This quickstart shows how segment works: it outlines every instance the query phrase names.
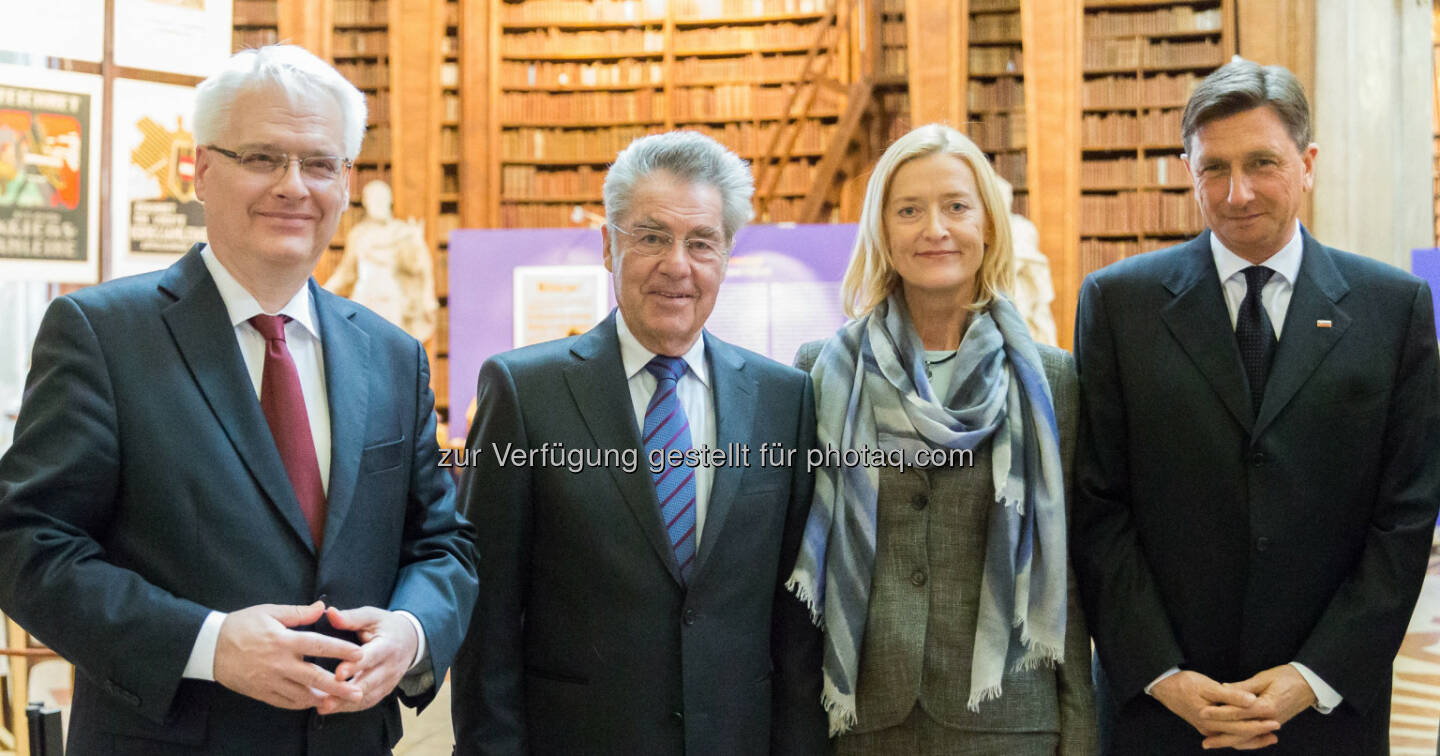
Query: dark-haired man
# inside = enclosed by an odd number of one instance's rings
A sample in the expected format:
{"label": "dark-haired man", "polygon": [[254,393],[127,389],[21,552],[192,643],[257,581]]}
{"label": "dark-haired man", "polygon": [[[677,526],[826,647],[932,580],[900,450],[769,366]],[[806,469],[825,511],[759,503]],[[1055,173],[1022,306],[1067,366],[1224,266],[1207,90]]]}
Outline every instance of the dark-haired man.
{"label": "dark-haired man", "polygon": [[1423,579],[1440,496],[1440,383],[1430,290],[1421,280],[1381,263],[1321,245],[1300,226],[1296,214],[1312,184],[1318,149],[1311,141],[1308,102],[1291,72],[1238,59],[1207,77],[1190,98],[1182,121],[1185,159],[1208,230],[1185,244],[1124,261],[1089,276],[1081,292],[1075,340],[1083,399],[1072,538],[1086,611],[1118,711],[1113,736],[1117,754],[1191,754],[1205,747],[1270,748],[1269,754],[1387,754],[1391,667]]}

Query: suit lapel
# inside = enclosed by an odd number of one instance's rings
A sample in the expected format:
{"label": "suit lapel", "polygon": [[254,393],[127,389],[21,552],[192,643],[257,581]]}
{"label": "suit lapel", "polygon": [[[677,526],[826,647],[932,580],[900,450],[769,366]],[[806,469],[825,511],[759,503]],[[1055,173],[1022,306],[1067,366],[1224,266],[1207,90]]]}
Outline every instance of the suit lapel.
{"label": "suit lapel", "polygon": [[1210,249],[1208,231],[1185,245],[1181,252],[1183,260],[1165,279],[1164,284],[1175,297],[1161,312],[1161,316],[1174,337],[1191,359],[1238,423],[1248,431],[1254,422],[1242,364]]}
{"label": "suit lapel", "polygon": [[[744,371],[745,361],[736,349],[711,336],[708,332],[704,334],[713,387],[717,448],[728,450],[752,439],[756,388],[754,380]],[[726,464],[715,468],[696,565],[691,582],[697,581],[707,566],[709,554],[713,553],[744,471],[739,464]]]}
{"label": "suit lapel", "polygon": [[622,363],[613,310],[607,319],[577,339],[570,350],[578,360],[565,369],[564,378],[596,447],[600,449],[635,449],[641,463],[635,473],[626,473],[618,466],[608,466],[609,472],[642,531],[675,581],[682,583],[672,546],[662,524],[659,509],[629,395],[628,383]]}
{"label": "suit lapel", "polygon": [[331,429],[331,466],[327,496],[325,543],[335,543],[344,521],[352,508],[365,439],[366,421],[369,416],[369,335],[353,322],[354,305],[323,290],[312,279],[309,283],[321,333]]}
{"label": "suit lapel", "polygon": [[[1253,437],[1259,437],[1313,373],[1324,357],[1340,339],[1352,321],[1336,304],[1348,291],[1348,284],[1335,266],[1330,253],[1303,230],[1303,257],[1267,383]],[[1316,326],[1316,321],[1329,320],[1332,326],[1325,328]]]}
{"label": "suit lapel", "polygon": [[309,531],[251,382],[224,304],[199,252],[199,244],[168,269],[159,286],[177,300],[162,311],[162,316],[181,356],[212,410],[219,425],[262,490],[299,538],[313,551]]}

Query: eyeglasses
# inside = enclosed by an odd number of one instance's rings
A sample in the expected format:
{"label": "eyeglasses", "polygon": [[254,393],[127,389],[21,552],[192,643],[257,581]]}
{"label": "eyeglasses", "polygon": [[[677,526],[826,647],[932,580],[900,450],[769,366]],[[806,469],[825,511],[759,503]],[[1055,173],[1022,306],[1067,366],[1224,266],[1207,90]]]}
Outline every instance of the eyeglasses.
{"label": "eyeglasses", "polygon": [[287,153],[258,150],[231,151],[214,145],[207,145],[207,149],[234,160],[243,169],[255,175],[276,178],[287,169],[292,161],[298,162],[302,178],[308,183],[315,186],[325,186],[335,181],[351,168],[352,160],[333,155],[293,156]]}
{"label": "eyeglasses", "polygon": [[[646,227],[635,227],[628,231],[612,223],[608,225],[616,231],[630,238],[630,249],[643,256],[660,256],[674,249],[676,239],[671,233],[658,229]],[[701,238],[689,238],[683,240],[684,249],[689,257],[696,262],[716,262],[726,255],[726,249],[718,242]]]}

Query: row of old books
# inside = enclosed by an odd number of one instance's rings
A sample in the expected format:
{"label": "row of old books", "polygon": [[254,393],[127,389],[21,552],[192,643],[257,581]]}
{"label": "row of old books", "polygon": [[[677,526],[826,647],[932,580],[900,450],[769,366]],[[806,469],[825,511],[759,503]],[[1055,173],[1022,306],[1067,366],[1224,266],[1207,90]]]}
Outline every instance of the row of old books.
{"label": "row of old books", "polygon": [[1094,114],[1088,113],[1082,116],[1081,138],[1083,147],[1089,149],[1126,149],[1138,147],[1166,149],[1180,146],[1180,127],[1182,110],[1177,109],[1145,111],[1138,116],[1127,113]]}
{"label": "row of old books", "polygon": [[274,0],[234,0],[232,8],[232,15],[235,25],[278,25],[278,3]]}
{"label": "row of old books", "polygon": [[360,55],[383,55],[388,54],[388,33],[383,30],[345,30],[337,29],[333,36],[333,48],[335,56]]}
{"label": "row of old books", "polygon": [[376,89],[378,90],[365,92],[367,111],[367,124],[371,126],[389,121],[390,93],[388,89]]}
{"label": "row of old books", "polygon": [[971,81],[967,93],[967,107],[973,110],[1007,108],[1024,108],[1024,95],[1023,80],[1015,77],[1002,77],[989,81]]}
{"label": "row of old books", "polygon": [[336,61],[335,66],[344,77],[357,87],[363,89],[374,89],[387,87],[388,81],[388,64],[384,62],[375,62],[363,61]]}
{"label": "row of old books", "polygon": [[1143,160],[1131,157],[1108,159],[1086,159],[1081,162],[1081,183],[1091,187],[1131,187],[1139,185],[1154,186],[1185,187],[1189,185],[1188,176],[1182,160],[1175,155],[1149,156]]}
{"label": "row of old books", "polygon": [[637,91],[556,93],[536,91],[506,92],[501,99],[500,117],[503,122],[517,121],[529,123],[544,122],[582,126],[589,122],[627,120],[663,120],[665,116],[667,95],[664,91],[643,89]]}
{"label": "row of old books", "polygon": [[1172,235],[1187,233],[1204,225],[1196,202],[1190,193],[1162,191],[1127,191],[1113,194],[1085,194],[1081,196],[1080,217],[1081,233],[1086,235],[1115,234]]}
{"label": "row of old books", "polygon": [[1100,12],[1085,14],[1085,36],[1110,36],[1130,34],[1162,35],[1169,33],[1199,32],[1203,31],[1220,33],[1222,26],[1222,19],[1220,7],[1202,10],[1189,5],[1178,5],[1146,12]]}
{"label": "row of old books", "polygon": [[710,19],[723,17],[728,18],[768,15],[821,13],[827,9],[827,0],[675,0],[675,12],[678,17],[685,19]]}
{"label": "row of old books", "polygon": [[1184,103],[1203,77],[1194,73],[1188,72],[1176,74],[1156,74],[1141,76],[1128,75],[1110,76],[1087,79],[1082,82],[1081,97],[1082,107],[1132,107],[1137,109],[1158,104],[1173,106]]}
{"label": "row of old books", "polygon": [[[684,128],[707,134],[747,159],[755,159],[771,146],[780,123],[772,121],[758,126],[752,122],[729,123],[722,125],[691,125]],[[810,119],[790,124],[789,129],[798,129],[794,143],[794,152],[810,155],[818,155],[828,146],[835,133],[837,125]],[[787,131],[783,136],[788,139],[791,132]]]}
{"label": "row of old books", "polygon": [[663,65],[658,61],[651,59],[584,62],[558,61],[501,61],[500,80],[502,87],[541,87],[558,88],[638,85],[660,85],[663,81]]}
{"label": "row of old books", "polygon": [[573,168],[554,168],[526,165],[504,165],[502,169],[502,196],[507,199],[543,199],[559,197],[600,197],[605,176],[605,168],[585,165]]}
{"label": "row of old books", "polygon": [[535,128],[504,129],[501,134],[502,158],[516,160],[569,160],[577,162],[609,163],[618,152],[637,138],[660,131],[659,127],[620,126],[608,128],[569,129]]}
{"label": "row of old books", "polygon": [[501,49],[502,55],[519,58],[535,56],[592,54],[613,56],[657,54],[664,50],[664,33],[655,28],[594,31],[564,31],[551,28],[504,34]]}
{"label": "row of old books", "polygon": [[1086,70],[1159,66],[1218,66],[1224,61],[1219,40],[1203,39],[1190,41],[1150,40],[1139,38],[1089,38],[1084,41],[1082,65]]}
{"label": "row of old books", "polygon": [[[689,81],[741,80],[748,81],[793,81],[799,78],[804,68],[806,55],[760,55],[741,58],[708,58],[686,57],[675,60],[674,72],[678,83]],[[828,73],[832,56],[827,56],[825,60],[812,63],[811,72]]]}
{"label": "row of old books", "polygon": [[971,75],[1019,74],[1023,72],[1023,55],[1020,46],[1013,47],[972,47],[969,51],[969,70]]}
{"label": "row of old books", "polygon": [[681,29],[674,32],[674,46],[678,53],[708,51],[743,49],[748,51],[757,48],[811,46],[819,35],[823,49],[833,48],[838,34],[834,26],[826,27],[823,34],[817,34],[820,30],[816,23],[800,23],[782,22],[740,26],[724,26],[709,28]]}
{"label": "row of old books", "polygon": [[558,204],[518,204],[501,202],[500,211],[501,228],[530,228],[563,227],[575,225],[574,214],[574,207],[582,207],[581,219],[585,211],[602,217],[605,211],[600,203],[587,203],[578,205]]}
{"label": "row of old books", "polygon": [[1087,274],[1128,257],[1140,253],[1141,247],[1139,240],[1116,240],[1082,239],[1080,243],[1080,258],[1082,274]]}
{"label": "row of old books", "polygon": [[278,28],[240,28],[237,24],[232,33],[232,50],[237,51],[248,48],[258,47],[278,43]]}
{"label": "row of old books", "polygon": [[1015,149],[1025,146],[1026,124],[1025,113],[1022,109],[1006,113],[986,113],[974,117],[962,128],[970,138],[986,152]]}
{"label": "row of old books", "polygon": [[974,41],[1001,41],[1018,40],[1021,36],[1020,14],[999,14],[985,13],[975,15],[971,17],[968,31],[970,39]]}
{"label": "row of old books", "polygon": [[664,18],[665,12],[665,0],[528,0],[524,2],[506,2],[500,4],[502,24],[527,24],[583,21],[616,22],[635,22],[644,19]]}
{"label": "row of old books", "polygon": [[333,13],[335,26],[356,25],[381,24],[388,24],[388,0],[334,0]]}

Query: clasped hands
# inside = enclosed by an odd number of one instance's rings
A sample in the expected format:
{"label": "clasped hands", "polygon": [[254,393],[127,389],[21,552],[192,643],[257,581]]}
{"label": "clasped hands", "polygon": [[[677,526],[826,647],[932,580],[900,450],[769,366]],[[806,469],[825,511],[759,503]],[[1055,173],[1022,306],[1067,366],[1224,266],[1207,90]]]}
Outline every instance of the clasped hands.
{"label": "clasped hands", "polygon": [[1277,732],[1282,725],[1316,701],[1313,691],[1294,666],[1286,664],[1265,670],[1246,680],[1233,683],[1221,683],[1195,671],[1183,670],[1154,684],[1150,694],[1173,712],[1184,719],[1205,737],[1201,745],[1206,749],[1231,748],[1250,751],[1278,743]]}
{"label": "clasped hands", "polygon": [[[324,715],[365,710],[380,702],[400,682],[415,657],[419,642],[413,624],[400,614],[370,606],[342,611],[318,601],[307,606],[262,604],[227,614],[221,627],[215,650],[214,681],[238,693],[280,708],[299,710],[313,708]],[[356,633],[362,645],[310,631],[293,629],[316,623],[324,615],[334,628]],[[305,657],[331,658],[341,661],[333,674]]]}

